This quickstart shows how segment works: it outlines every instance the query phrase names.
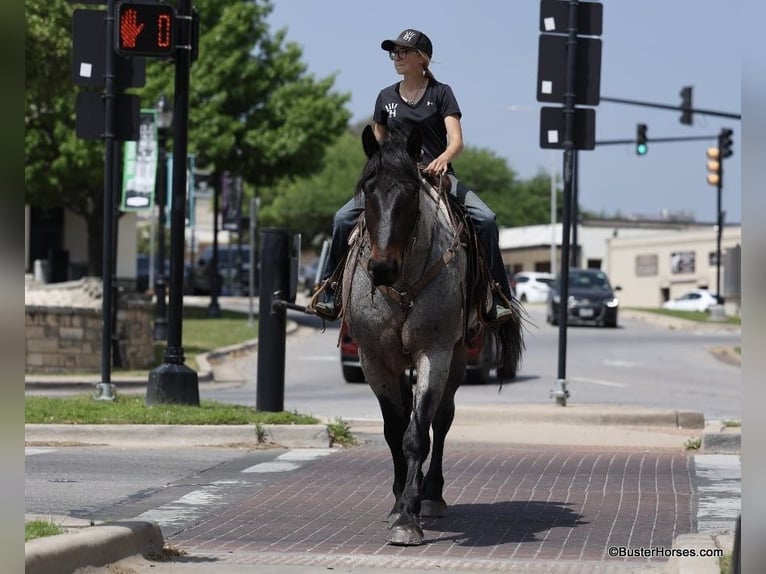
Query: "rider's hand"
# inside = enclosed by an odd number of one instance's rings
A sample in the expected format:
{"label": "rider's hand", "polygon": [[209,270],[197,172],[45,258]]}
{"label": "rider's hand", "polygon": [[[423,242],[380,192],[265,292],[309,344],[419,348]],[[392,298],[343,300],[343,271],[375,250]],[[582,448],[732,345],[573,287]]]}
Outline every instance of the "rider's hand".
{"label": "rider's hand", "polygon": [[448,162],[443,159],[439,157],[430,162],[426,167],[425,170],[427,172],[437,176],[446,174],[448,169]]}

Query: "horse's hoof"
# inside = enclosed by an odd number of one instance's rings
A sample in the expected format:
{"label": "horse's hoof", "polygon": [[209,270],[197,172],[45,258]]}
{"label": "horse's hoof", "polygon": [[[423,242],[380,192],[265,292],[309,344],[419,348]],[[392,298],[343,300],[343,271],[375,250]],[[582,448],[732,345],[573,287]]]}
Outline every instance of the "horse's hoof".
{"label": "horse's hoof", "polygon": [[447,505],[444,501],[430,500],[421,500],[420,515],[423,517],[428,517],[435,518],[447,516]]}
{"label": "horse's hoof", "polygon": [[393,527],[387,540],[389,544],[401,546],[415,546],[423,544],[423,530],[418,526],[408,525],[410,526],[397,526]]}
{"label": "horse's hoof", "polygon": [[393,528],[394,525],[398,520],[400,516],[400,513],[396,513],[392,512],[389,516],[388,519],[388,523],[387,528],[389,529]]}

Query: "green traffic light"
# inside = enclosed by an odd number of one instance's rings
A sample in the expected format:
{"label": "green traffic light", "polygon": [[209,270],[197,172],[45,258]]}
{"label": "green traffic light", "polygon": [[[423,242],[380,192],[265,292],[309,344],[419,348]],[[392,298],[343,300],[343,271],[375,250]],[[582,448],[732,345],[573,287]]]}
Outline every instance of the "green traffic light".
{"label": "green traffic light", "polygon": [[637,156],[638,155],[644,155],[647,153],[648,149],[647,145],[642,143],[641,144],[637,144],[636,149]]}

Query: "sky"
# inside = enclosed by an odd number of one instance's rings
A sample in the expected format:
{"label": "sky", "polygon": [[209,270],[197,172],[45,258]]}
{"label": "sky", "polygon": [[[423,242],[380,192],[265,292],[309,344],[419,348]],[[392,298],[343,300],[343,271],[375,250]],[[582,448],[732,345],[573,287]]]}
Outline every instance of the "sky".
{"label": "sky", "polygon": [[[274,9],[268,20],[273,31],[286,28],[287,40],[301,45],[308,72],[319,78],[335,75],[335,90],[349,94],[353,123],[370,117],[378,91],[400,79],[379,43],[394,38],[405,28],[418,28],[430,37],[435,47],[431,69],[437,79],[451,86],[461,106],[464,143],[489,150],[503,158],[522,179],[531,178],[540,171],[562,173],[563,152],[539,148],[539,110],[544,104],[536,101],[540,0],[388,0],[374,3],[368,0],[273,0]],[[603,2],[601,96],[678,106],[682,86],[693,86],[693,107],[740,115],[741,87],[740,0],[608,0]],[[741,222],[740,120],[695,114],[693,126],[680,124],[680,112],[602,101],[596,108],[596,141],[635,139],[637,123],[648,124],[649,150],[645,156],[637,156],[633,145],[605,145],[579,152],[579,198],[581,208],[596,213],[659,217],[663,210],[691,212],[697,221],[714,223],[717,205],[716,188],[707,184],[706,151],[722,127],[733,128],[734,155],[725,161],[722,200],[726,223]],[[651,142],[651,138],[713,136],[708,140],[671,143]]]}

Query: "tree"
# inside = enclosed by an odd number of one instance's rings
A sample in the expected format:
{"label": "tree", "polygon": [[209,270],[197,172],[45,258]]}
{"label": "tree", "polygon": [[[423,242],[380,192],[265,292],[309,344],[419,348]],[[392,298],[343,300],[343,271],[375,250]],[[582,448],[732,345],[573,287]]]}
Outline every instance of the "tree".
{"label": "tree", "polygon": [[[345,107],[349,96],[332,92],[334,78],[316,79],[306,72],[298,45],[285,42],[285,30],[270,34],[266,18],[273,7],[268,0],[195,0],[200,17],[199,59],[192,65],[189,124],[189,152],[195,153],[198,166],[241,173],[251,188],[272,184],[284,177],[311,174],[320,168],[325,150],[345,129],[350,116]],[[75,89],[71,81],[71,8],[66,0],[27,0],[25,143],[26,202],[38,207],[64,207],[84,217],[87,223],[89,272],[100,275],[102,241],[103,171],[103,143],[76,140],[74,125]],[[143,107],[152,107],[160,94],[173,95],[174,75],[172,66],[160,60],[150,60],[147,67],[147,85],[140,93]]]}
{"label": "tree", "polygon": [[261,211],[261,220],[264,225],[275,225],[284,226],[300,232],[309,238],[330,234],[332,220],[335,213],[354,193],[359,176],[366,160],[361,144],[360,138],[352,129],[345,133],[328,149],[322,169],[315,174],[279,185],[279,193],[274,193],[273,203]]}
{"label": "tree", "polygon": [[[195,4],[200,16],[199,59],[192,65],[190,102],[189,149],[196,154],[197,165],[213,168],[219,173],[225,170],[240,173],[249,186],[260,187],[270,185],[288,175],[293,177],[311,174],[320,168],[326,147],[345,131],[350,114],[345,107],[350,95],[333,93],[334,77],[315,80],[301,60],[302,52],[297,44],[285,41],[285,29],[271,35],[266,20],[273,7],[269,0],[196,0]],[[161,93],[172,94],[173,76],[163,62],[151,62],[149,68],[149,78],[142,97],[145,102],[154,102]]]}
{"label": "tree", "polygon": [[25,201],[31,205],[44,208],[63,207],[83,217],[87,224],[90,273],[100,275],[103,208],[103,143],[78,140],[75,136],[75,90],[71,78],[71,36],[72,10],[66,0],[26,0],[25,89]]}

